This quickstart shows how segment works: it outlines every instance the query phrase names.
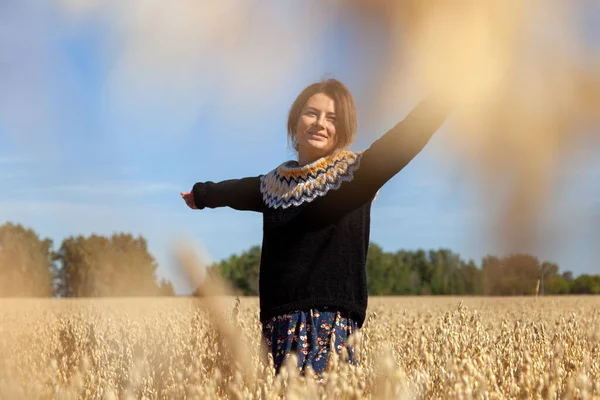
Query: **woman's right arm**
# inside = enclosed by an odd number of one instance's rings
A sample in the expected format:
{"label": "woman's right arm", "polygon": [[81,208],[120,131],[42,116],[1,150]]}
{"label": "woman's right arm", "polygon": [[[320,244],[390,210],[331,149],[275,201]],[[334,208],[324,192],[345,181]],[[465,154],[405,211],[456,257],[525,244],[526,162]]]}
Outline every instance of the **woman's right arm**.
{"label": "woman's right arm", "polygon": [[204,182],[199,182],[194,185],[192,190],[194,206],[198,209],[224,207],[229,207],[237,210],[263,212],[263,202],[260,190],[260,176],[237,179],[227,180],[215,183],[210,181]]}

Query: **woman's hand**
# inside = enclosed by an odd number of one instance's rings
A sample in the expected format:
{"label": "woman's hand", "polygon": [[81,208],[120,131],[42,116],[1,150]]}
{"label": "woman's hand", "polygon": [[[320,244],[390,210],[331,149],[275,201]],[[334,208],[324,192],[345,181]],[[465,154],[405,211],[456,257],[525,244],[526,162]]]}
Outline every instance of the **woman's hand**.
{"label": "woman's hand", "polygon": [[184,200],[189,208],[196,210],[198,209],[195,204],[193,193],[194,192],[181,192],[181,195]]}

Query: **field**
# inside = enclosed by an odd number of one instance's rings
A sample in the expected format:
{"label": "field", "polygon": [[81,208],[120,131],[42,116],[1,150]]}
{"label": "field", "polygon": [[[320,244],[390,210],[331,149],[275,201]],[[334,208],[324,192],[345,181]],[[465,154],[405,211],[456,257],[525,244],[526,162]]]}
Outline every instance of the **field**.
{"label": "field", "polygon": [[[242,299],[238,306],[232,297],[214,301],[180,298],[109,299],[103,300],[0,300],[0,399],[57,398],[61,399],[170,398],[325,398],[544,398],[600,398],[600,297],[501,298],[414,297],[371,298],[366,325],[354,340],[360,344],[360,366],[353,368],[336,357],[331,362],[332,370],[326,374],[322,383],[298,378],[292,368],[275,377],[266,359],[261,356],[257,298]],[[218,302],[222,314],[210,320],[207,309],[213,309]]]}

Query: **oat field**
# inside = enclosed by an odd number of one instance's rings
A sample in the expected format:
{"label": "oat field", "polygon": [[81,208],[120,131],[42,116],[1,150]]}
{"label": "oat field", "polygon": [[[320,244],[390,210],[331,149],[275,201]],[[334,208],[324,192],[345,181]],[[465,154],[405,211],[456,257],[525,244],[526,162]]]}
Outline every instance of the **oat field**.
{"label": "oat field", "polygon": [[[0,399],[114,399],[118,398],[187,399],[365,398],[534,399],[600,399],[600,297],[589,297],[501,298],[415,297],[371,298],[365,326],[352,340],[358,348],[360,365],[354,368],[343,362],[344,353],[330,360],[331,369],[320,382],[298,377],[291,365],[276,377],[261,350],[257,298],[243,298],[238,305],[235,298],[206,299],[166,298],[78,300],[0,299]],[[209,314],[206,310],[221,310],[219,315]]]}

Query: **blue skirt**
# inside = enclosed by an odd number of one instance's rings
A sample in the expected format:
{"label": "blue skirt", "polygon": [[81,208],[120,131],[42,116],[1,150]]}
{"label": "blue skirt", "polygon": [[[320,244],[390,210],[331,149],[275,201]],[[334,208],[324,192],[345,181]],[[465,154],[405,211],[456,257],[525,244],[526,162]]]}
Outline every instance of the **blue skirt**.
{"label": "blue skirt", "polygon": [[298,310],[263,321],[263,333],[268,349],[273,357],[276,373],[278,373],[285,359],[289,358],[291,353],[295,353],[298,358],[298,370],[302,376],[305,372],[306,366],[310,364],[316,376],[320,376],[326,369],[330,351],[332,333],[335,333],[335,348],[338,353],[346,346],[350,364],[356,364],[354,349],[346,343],[349,336],[358,330],[358,324],[350,318],[338,311],[329,311],[326,306],[322,309],[311,309],[307,311]]}

